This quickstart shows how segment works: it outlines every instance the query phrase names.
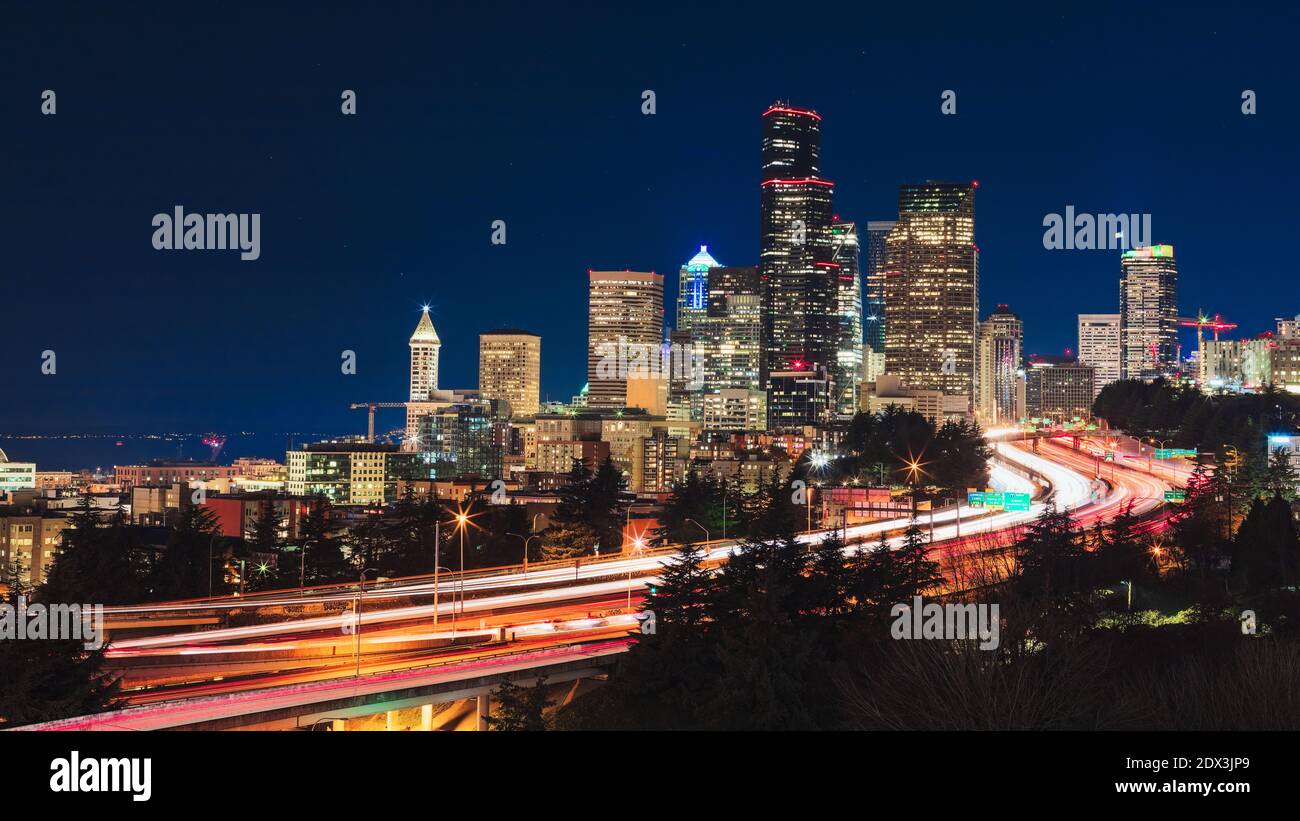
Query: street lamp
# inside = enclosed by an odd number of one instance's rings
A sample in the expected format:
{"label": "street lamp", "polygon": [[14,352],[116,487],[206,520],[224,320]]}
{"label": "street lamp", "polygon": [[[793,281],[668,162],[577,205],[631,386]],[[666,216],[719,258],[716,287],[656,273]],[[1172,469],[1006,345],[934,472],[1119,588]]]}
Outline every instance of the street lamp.
{"label": "street lamp", "polygon": [[[632,568],[631,563],[629,561],[628,573],[627,596],[627,602],[626,609],[631,610]],[[644,540],[639,536],[634,539],[633,544],[634,549],[637,555],[641,555],[644,547]]]}
{"label": "street lamp", "polygon": [[513,533],[507,533],[506,535],[520,538],[523,543],[523,575],[526,577],[528,565],[528,545],[532,539],[541,538],[535,534],[525,537],[524,535]]}
{"label": "street lamp", "polygon": [[359,679],[360,661],[361,606],[364,589],[365,578],[367,574],[375,570],[371,568],[367,568],[360,571],[360,578],[357,596],[355,601],[354,612],[355,658],[355,677]]}
{"label": "street lamp", "polygon": [[711,537],[709,532],[707,528],[706,528],[695,520],[691,518],[687,518],[683,521],[689,522],[700,528],[705,534],[706,538],[706,544],[711,541]]}

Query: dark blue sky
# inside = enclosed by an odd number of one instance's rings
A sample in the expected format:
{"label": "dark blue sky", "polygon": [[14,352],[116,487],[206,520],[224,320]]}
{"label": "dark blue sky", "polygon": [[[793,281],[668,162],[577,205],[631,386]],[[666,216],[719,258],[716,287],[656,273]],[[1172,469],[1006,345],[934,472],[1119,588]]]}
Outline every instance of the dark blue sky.
{"label": "dark blue sky", "polygon": [[[760,113],[778,97],[823,113],[823,173],[836,182],[836,211],[848,220],[893,218],[899,182],[978,178],[977,239],[982,251],[981,311],[1006,302],[1024,318],[1030,352],[1056,352],[1074,344],[1076,312],[1117,310],[1117,252],[1043,250],[1043,216],[1065,210],[1152,213],[1155,239],[1177,249],[1182,311],[1217,310],[1253,334],[1300,310],[1296,265],[1297,10],[1084,4],[1077,11],[968,2],[948,12],[841,5],[810,19],[776,21],[760,5],[568,4],[411,4],[399,10],[137,3],[126,11],[7,7],[0,33],[0,314],[5,340],[0,366],[0,432],[365,429],[349,401],[405,399],[408,336],[427,300],[443,342],[443,386],[475,385],[478,332],[501,326],[527,327],[543,336],[543,394],[566,399],[584,383],[586,269],[627,268],[674,272],[704,242],[724,265],[757,262]],[[179,204],[194,212],[260,212],[262,259],[241,263],[237,253],[153,251],[151,217]],[[341,116],[339,94],[345,87],[359,94],[358,115]],[[938,113],[943,89],[958,91],[958,116]],[[490,245],[490,222],[507,220],[508,245]],[[59,113],[40,115],[40,92],[55,89]],[[358,352],[358,375],[339,373],[344,348]],[[1239,95],[1255,89],[1260,113],[1242,116]],[[640,114],[642,89],[657,92],[658,114]],[[56,376],[39,374],[45,348],[59,355]]]}

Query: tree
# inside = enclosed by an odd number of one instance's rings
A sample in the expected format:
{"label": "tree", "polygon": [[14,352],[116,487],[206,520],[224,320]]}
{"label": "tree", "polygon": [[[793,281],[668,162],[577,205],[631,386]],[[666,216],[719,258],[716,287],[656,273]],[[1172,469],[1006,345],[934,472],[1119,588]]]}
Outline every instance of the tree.
{"label": "tree", "polygon": [[150,586],[156,599],[190,598],[208,595],[209,585],[214,569],[208,558],[213,554],[214,542],[221,537],[215,514],[209,508],[198,505],[184,507],[169,534],[167,547],[152,569]]}
{"label": "tree", "polygon": [[[569,559],[593,554],[606,535],[600,527],[608,525],[609,511],[602,512],[596,509],[601,503],[608,503],[608,487],[596,489],[592,472],[579,460],[575,460],[550,523],[543,533],[542,557],[546,560]],[[610,478],[607,472],[601,482],[610,483]],[[617,538],[613,543],[621,547],[621,538]]]}
{"label": "tree", "polygon": [[928,557],[932,548],[914,517],[904,532],[903,541],[894,558],[897,562],[898,582],[894,592],[900,601],[910,601],[913,596],[921,596],[939,588],[946,581],[939,571],[939,565]]}
{"label": "tree", "polygon": [[1058,511],[1054,505],[1047,506],[1036,520],[1027,526],[1025,532],[1012,548],[1015,561],[1014,576],[1019,587],[1050,600],[1075,594],[1090,589],[1091,580],[1086,565],[1087,556],[1078,531],[1068,511]]}
{"label": "tree", "polygon": [[521,687],[508,681],[503,682],[493,694],[497,709],[496,716],[488,715],[487,720],[490,729],[497,731],[543,731],[549,729],[550,723],[544,712],[551,702],[547,699],[546,678],[541,676],[531,687]]}
{"label": "tree", "polygon": [[120,509],[111,517],[106,528],[101,526],[98,515],[91,506],[90,495],[82,495],[78,509],[70,518],[72,527],[64,531],[62,547],[57,553],[37,596],[43,602],[120,604],[138,602],[147,598],[145,584],[148,568],[146,557],[134,541],[134,530],[127,525]]}
{"label": "tree", "polygon": [[1237,533],[1233,543],[1232,562],[1232,578],[1240,590],[1255,592],[1276,587],[1289,587],[1297,581],[1297,564],[1300,559],[1300,543],[1290,505],[1278,494],[1268,499],[1255,501]]}
{"label": "tree", "polygon": [[[103,672],[103,648],[88,650],[80,640],[69,638],[37,640],[10,638],[0,642],[0,726],[11,727],[115,709],[118,705],[118,683]],[[0,579],[8,587],[7,604],[17,610],[20,597],[25,597],[29,591],[23,580],[24,568],[15,562],[0,571]]]}
{"label": "tree", "polygon": [[713,573],[703,567],[705,553],[692,542],[684,542],[664,565],[658,583],[652,586],[644,609],[654,612],[656,635],[680,631],[688,635],[696,633],[704,622],[707,592],[712,582]]}

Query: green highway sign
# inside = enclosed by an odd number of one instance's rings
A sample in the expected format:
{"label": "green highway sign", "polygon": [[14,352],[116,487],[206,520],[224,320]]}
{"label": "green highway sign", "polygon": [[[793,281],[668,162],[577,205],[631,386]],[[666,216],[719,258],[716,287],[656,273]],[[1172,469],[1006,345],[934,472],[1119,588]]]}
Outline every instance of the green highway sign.
{"label": "green highway sign", "polygon": [[1004,508],[1004,494],[1001,492],[986,492],[984,495],[984,502],[986,507],[991,508]]}
{"label": "green highway sign", "polygon": [[974,508],[981,508],[985,506],[985,498],[986,494],[984,492],[970,491],[968,494],[968,506]]}
{"label": "green highway sign", "polygon": [[1030,508],[1030,494],[1026,493],[1021,493],[1009,492],[1004,494],[1004,509],[1008,511],[1028,511]]}
{"label": "green highway sign", "polygon": [[1112,451],[1105,451],[1104,457],[1106,461],[1115,461],[1115,453]]}
{"label": "green highway sign", "polygon": [[1169,490],[1164,492],[1164,500],[1170,502],[1176,502],[1180,503],[1186,501],[1186,490]]}

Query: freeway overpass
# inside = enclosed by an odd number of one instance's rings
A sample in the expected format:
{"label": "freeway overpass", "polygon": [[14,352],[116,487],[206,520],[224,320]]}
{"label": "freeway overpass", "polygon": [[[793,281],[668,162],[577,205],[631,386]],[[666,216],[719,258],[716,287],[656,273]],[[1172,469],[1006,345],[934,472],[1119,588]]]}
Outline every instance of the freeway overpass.
{"label": "freeway overpass", "polygon": [[507,680],[527,686],[543,675],[551,683],[599,676],[629,644],[626,638],[491,656],[475,660],[377,673],[353,678],[336,679],[195,698],[154,705],[136,707],[24,727],[18,729],[54,731],[187,729],[192,730],[222,730],[243,728],[282,729],[311,726],[322,720],[340,720],[382,712],[471,698],[477,699],[479,718],[486,717],[489,694]]}
{"label": "freeway overpass", "polygon": [[[473,697],[483,712],[484,696],[503,681],[547,675],[549,681],[569,681],[598,675],[626,647],[645,582],[656,578],[666,554],[606,557],[602,561],[520,572],[515,568],[466,576],[461,585],[473,599],[422,601],[435,592],[429,578],[397,580],[379,590],[338,589],[269,594],[256,601],[187,602],[117,609],[124,617],[139,618],[148,606],[167,619],[183,614],[210,616],[224,608],[262,607],[283,612],[283,617],[268,623],[115,640],[107,652],[110,661],[139,687],[127,693],[135,705],[124,710],[52,723],[39,729],[121,729],[285,727]],[[1029,486],[1028,476],[1043,476],[1049,487],[1026,512],[978,513],[965,507],[934,513],[933,538],[946,555],[987,548],[980,533],[1008,537],[1041,512],[1049,496],[1085,523],[1104,519],[1131,502],[1140,514],[1159,509],[1165,480],[1126,464],[1105,483],[1098,475],[1094,457],[1050,439],[1034,454],[1008,441],[997,442],[999,482],[1008,489]],[[353,612],[307,615],[301,607],[353,603],[363,601],[364,638],[339,637],[340,618]],[[847,527],[848,539],[869,542],[906,524],[904,520]],[[709,562],[723,564],[736,547],[732,541],[707,544]],[[299,652],[317,660],[308,664],[293,660]],[[814,532],[800,538],[810,543],[823,535]]]}

